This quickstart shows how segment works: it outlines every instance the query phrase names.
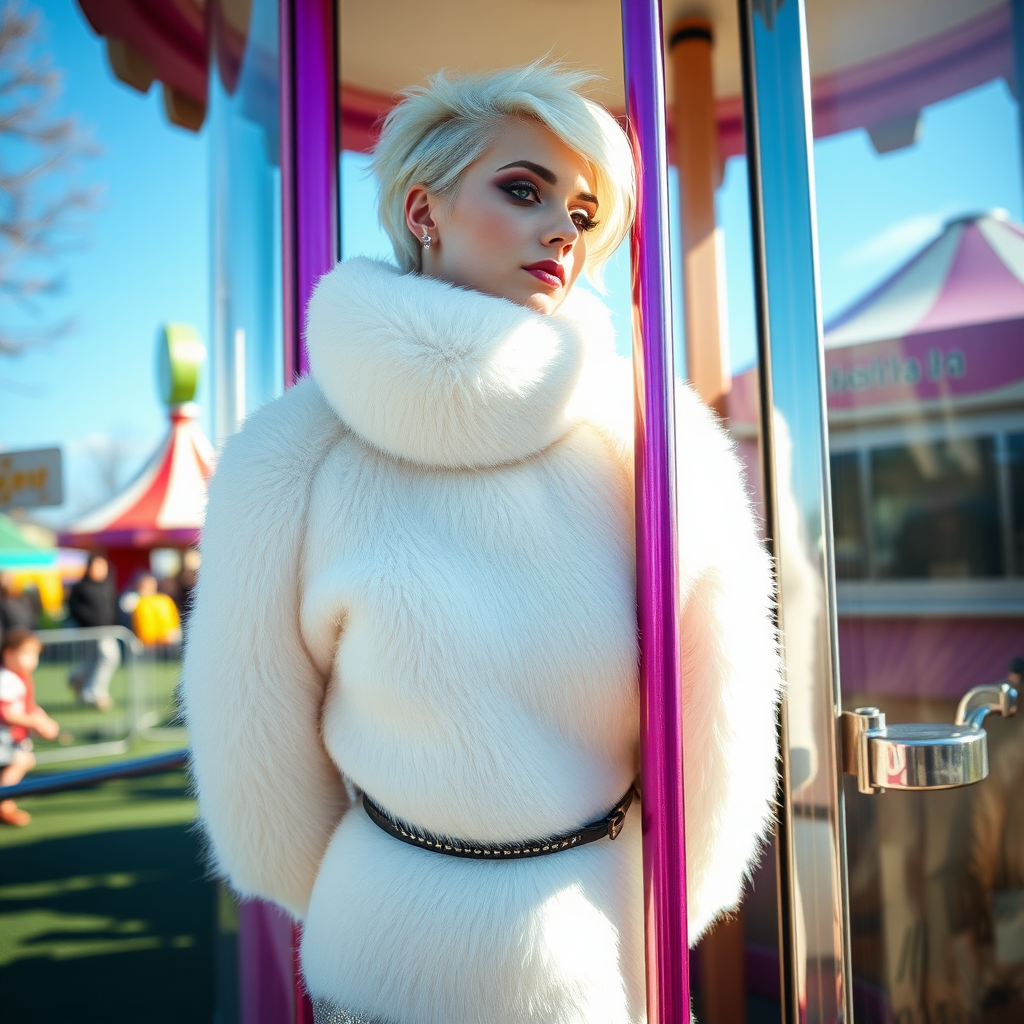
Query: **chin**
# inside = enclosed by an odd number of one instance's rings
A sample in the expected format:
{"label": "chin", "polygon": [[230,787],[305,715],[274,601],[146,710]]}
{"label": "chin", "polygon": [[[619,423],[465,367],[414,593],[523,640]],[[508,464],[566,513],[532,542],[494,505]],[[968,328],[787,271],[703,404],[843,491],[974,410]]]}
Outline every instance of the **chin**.
{"label": "chin", "polygon": [[554,294],[543,292],[534,292],[519,300],[520,304],[537,312],[548,315],[555,313],[565,298],[564,294]]}

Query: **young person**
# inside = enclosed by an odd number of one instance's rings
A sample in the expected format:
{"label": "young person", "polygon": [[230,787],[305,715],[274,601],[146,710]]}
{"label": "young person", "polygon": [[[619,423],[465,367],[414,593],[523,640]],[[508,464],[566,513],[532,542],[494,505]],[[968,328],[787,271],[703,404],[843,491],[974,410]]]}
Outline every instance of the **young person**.
{"label": "young person", "polygon": [[[116,590],[107,559],[98,553],[90,553],[83,577],[74,584],[69,594],[68,609],[70,617],[78,626],[83,628],[110,627],[118,624],[118,606]],[[114,705],[109,690],[111,682],[121,662],[120,647],[116,637],[108,636],[91,641],[91,650],[84,665],[71,672],[68,681],[80,702],[106,712]]]}
{"label": "young person", "polygon": [[[33,673],[38,665],[42,645],[33,632],[24,628],[16,627],[7,631],[0,642],[0,756],[0,786],[16,785],[35,764],[30,731],[34,731],[46,739],[55,739],[59,732],[59,725],[35,703]],[[18,808],[14,800],[0,801],[0,822],[16,826],[26,826],[31,819],[29,813]]]}
{"label": "young person", "polygon": [[[250,418],[226,446],[210,491],[197,600],[186,645],[183,688],[200,810],[217,864],[239,892],[273,899],[303,921],[302,966],[319,1022],[623,1024],[645,1021],[640,796],[632,796],[640,762],[634,556],[631,368],[615,352],[609,317],[596,298],[574,287],[584,273],[593,280],[629,230],[634,208],[634,171],[628,142],[613,117],[582,94],[586,76],[542,63],[479,77],[436,76],[391,111],[376,151],[381,217],[399,266],[359,259],[342,262],[319,282],[307,314],[311,376]],[[690,931],[695,941],[718,912],[733,906],[771,816],[779,680],[771,615],[772,582],[731,443],[685,386],[678,397],[679,523]]]}

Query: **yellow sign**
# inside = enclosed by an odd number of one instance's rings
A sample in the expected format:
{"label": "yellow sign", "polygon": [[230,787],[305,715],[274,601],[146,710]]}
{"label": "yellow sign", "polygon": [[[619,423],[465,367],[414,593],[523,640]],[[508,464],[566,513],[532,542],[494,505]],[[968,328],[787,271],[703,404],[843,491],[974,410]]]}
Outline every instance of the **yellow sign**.
{"label": "yellow sign", "polygon": [[14,452],[0,452],[0,512],[12,508],[26,508],[61,504],[63,500],[61,450],[57,448]]}

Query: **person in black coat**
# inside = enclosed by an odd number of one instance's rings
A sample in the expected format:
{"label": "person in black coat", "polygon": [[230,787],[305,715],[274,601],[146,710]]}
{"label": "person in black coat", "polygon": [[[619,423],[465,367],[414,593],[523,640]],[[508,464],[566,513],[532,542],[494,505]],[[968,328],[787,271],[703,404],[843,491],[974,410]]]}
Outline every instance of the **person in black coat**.
{"label": "person in black coat", "polygon": [[17,594],[13,590],[14,581],[13,574],[8,571],[0,572],[0,640],[6,632],[15,629],[35,630],[40,610],[37,596],[27,590]]}
{"label": "person in black coat", "polygon": [[[80,628],[111,627],[117,625],[117,596],[107,561],[102,555],[94,553],[89,556],[83,577],[72,587],[69,597],[69,615]],[[120,646],[115,636],[98,637],[85,664],[70,674],[69,682],[81,702],[105,711],[113,705],[109,692],[110,682],[121,661]]]}
{"label": "person in black coat", "polygon": [[115,587],[109,573],[108,561],[101,555],[91,554],[87,562],[84,575],[71,589],[69,597],[69,614],[79,627],[95,627],[112,626],[117,624],[117,596]]}

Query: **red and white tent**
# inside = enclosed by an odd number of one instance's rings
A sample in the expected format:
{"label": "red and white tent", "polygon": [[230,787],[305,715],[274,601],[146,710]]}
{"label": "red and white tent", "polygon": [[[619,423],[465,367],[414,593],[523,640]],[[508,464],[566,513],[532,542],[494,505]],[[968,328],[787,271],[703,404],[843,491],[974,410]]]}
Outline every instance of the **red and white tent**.
{"label": "red and white tent", "polygon": [[161,547],[187,547],[197,543],[205,509],[208,482],[213,470],[214,450],[197,423],[199,406],[189,402],[170,407],[170,429],[160,447],[132,482],[119,494],[69,527],[58,536],[61,546],[100,549],[107,552],[123,583],[136,571],[149,567],[149,551]]}
{"label": "red and white tent", "polygon": [[884,407],[890,415],[902,404],[922,410],[937,404],[971,406],[998,399],[1024,399],[1024,227],[1011,222],[1005,213],[997,211],[949,221],[940,235],[861,300],[828,324],[825,333],[825,357],[830,418],[844,413],[861,414]]}

